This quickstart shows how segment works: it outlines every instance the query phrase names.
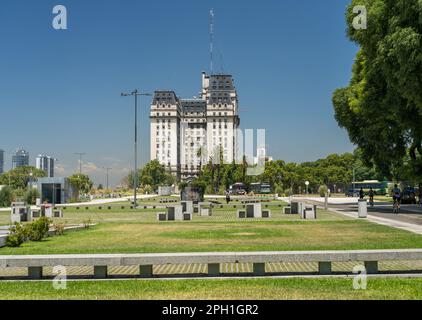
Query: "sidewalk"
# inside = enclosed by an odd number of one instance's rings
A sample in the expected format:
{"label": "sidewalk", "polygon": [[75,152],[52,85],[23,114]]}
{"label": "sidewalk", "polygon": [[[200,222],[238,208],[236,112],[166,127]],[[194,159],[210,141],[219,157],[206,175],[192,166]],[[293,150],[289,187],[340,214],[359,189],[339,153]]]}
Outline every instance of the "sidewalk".
{"label": "sidewalk", "polygon": [[[328,210],[332,212],[355,219],[360,219],[358,218],[357,207],[355,211],[346,205],[357,205],[358,198],[330,198],[328,202],[329,205]],[[422,235],[422,225],[419,225],[391,219],[379,217],[368,214],[366,220],[377,224],[391,227],[399,229],[408,231],[413,233]],[[325,200],[324,198],[316,198],[296,197],[292,197],[291,200],[316,203],[321,206],[324,204]],[[337,205],[335,206],[343,205],[346,207],[342,210],[331,208],[330,209],[330,205]],[[280,198],[280,200],[290,203],[290,198]]]}

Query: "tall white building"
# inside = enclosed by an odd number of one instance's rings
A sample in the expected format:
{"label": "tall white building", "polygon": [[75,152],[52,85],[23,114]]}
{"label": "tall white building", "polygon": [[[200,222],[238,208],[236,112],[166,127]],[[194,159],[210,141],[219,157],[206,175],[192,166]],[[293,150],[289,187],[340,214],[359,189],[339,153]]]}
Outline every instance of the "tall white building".
{"label": "tall white building", "polygon": [[38,155],[36,159],[36,168],[42,170],[46,173],[47,177],[51,178],[54,177],[54,159],[48,156],[42,155]]}
{"label": "tall white building", "polygon": [[240,123],[238,111],[238,96],[231,75],[209,75],[202,73],[202,89],[198,98],[190,99],[182,99],[177,96],[174,91],[156,91],[151,107],[151,160],[158,160],[175,175],[185,180],[197,175],[201,165],[207,164],[210,158],[218,159],[223,158],[225,163],[230,163],[236,159],[236,133]]}

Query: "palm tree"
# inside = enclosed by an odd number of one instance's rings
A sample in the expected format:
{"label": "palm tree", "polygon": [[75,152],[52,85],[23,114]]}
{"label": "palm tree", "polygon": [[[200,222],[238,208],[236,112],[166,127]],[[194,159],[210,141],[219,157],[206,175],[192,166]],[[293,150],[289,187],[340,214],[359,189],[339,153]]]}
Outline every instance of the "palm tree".
{"label": "palm tree", "polygon": [[242,182],[245,183],[246,181],[246,176],[248,165],[246,157],[246,155],[244,155],[242,159],[242,165],[241,163],[242,169]]}
{"label": "palm tree", "polygon": [[198,157],[200,161],[199,169],[200,171],[200,175],[202,171],[202,160],[204,151],[204,147],[202,146],[200,146],[197,151],[197,157]]}

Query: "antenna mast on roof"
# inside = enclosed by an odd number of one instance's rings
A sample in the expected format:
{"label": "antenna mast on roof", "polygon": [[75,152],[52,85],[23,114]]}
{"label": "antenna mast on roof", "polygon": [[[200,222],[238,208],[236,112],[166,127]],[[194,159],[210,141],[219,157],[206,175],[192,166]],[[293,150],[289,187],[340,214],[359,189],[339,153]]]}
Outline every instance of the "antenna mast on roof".
{"label": "antenna mast on roof", "polygon": [[213,50],[214,32],[214,9],[211,9],[210,12],[210,70],[211,76],[213,73]]}

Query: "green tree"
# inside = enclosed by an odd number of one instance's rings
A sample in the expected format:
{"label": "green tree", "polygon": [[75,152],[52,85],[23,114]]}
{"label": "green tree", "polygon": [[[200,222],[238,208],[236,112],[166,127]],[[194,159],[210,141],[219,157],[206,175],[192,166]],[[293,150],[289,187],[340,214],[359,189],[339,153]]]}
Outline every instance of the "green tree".
{"label": "green tree", "polygon": [[[391,178],[403,172],[402,166],[407,164],[412,176],[422,177],[422,19],[422,2],[418,0],[353,0],[347,10],[348,37],[360,46],[353,68],[351,81],[348,87],[336,90],[333,95],[333,102],[336,118],[340,126],[346,128],[352,142],[359,146],[365,161],[375,164],[381,174]],[[353,26],[354,15],[353,10],[354,5],[365,5],[368,13],[368,29],[356,30]]]}
{"label": "green tree", "polygon": [[13,190],[11,187],[7,186],[5,187],[3,187],[0,191],[0,207],[10,207],[14,199],[14,195]]}
{"label": "green tree", "polygon": [[30,205],[35,205],[36,203],[36,199],[40,197],[40,194],[38,190],[34,188],[31,188],[25,192],[24,197],[25,202]]}
{"label": "green tree", "polygon": [[11,170],[0,175],[0,185],[8,185],[14,189],[26,189],[29,182],[46,176],[46,173],[43,171],[30,166],[22,166]]}
{"label": "green tree", "polygon": [[140,176],[140,180],[141,186],[151,186],[155,190],[161,185],[165,184],[169,181],[169,177],[164,166],[160,164],[159,160],[153,160],[145,165],[141,172]]}
{"label": "green tree", "polygon": [[88,193],[91,191],[93,184],[88,175],[80,174],[79,173],[73,175],[69,177],[69,181],[70,185],[74,188],[78,198],[81,193]]}

